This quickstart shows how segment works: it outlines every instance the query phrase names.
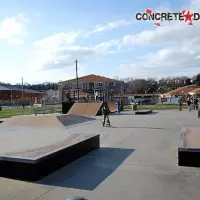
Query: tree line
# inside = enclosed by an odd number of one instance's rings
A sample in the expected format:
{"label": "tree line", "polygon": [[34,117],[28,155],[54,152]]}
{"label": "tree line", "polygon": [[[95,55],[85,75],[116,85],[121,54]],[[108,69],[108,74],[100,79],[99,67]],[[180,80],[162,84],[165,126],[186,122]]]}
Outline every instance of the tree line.
{"label": "tree line", "polygon": [[[185,76],[169,77],[162,78],[158,80],[154,78],[143,79],[130,77],[122,79],[115,77],[115,79],[119,80],[124,81],[125,85],[125,92],[135,94],[156,93],[162,93],[170,91],[175,89],[179,87],[182,87],[188,85],[195,85],[200,86],[200,74],[195,75],[197,76],[189,77]],[[45,82],[46,83],[36,84],[31,84],[25,83],[24,85],[24,89],[30,89],[42,92],[48,90],[53,89],[51,90],[56,90],[58,89],[58,85],[57,83]],[[15,84],[16,87],[21,88],[21,84]],[[0,82],[1,85],[11,85],[8,83],[2,83]]]}
{"label": "tree line", "polygon": [[179,88],[177,87],[181,87],[189,85],[195,85],[200,86],[200,74],[197,75],[192,77],[181,76],[177,77],[168,77],[157,80],[153,78],[144,79],[140,79],[126,78],[122,80],[125,82],[125,90],[129,93],[136,94],[155,93],[163,93]]}
{"label": "tree line", "polygon": [[[57,83],[45,82],[46,83],[36,84],[32,84],[24,83],[23,88],[25,89],[29,89],[42,92],[42,91],[46,91],[52,89],[52,90],[56,90],[58,89],[58,85]],[[18,83],[13,85],[12,86],[19,88],[22,88],[22,84]],[[0,82],[0,85],[9,86],[11,86],[11,84],[10,83],[6,83]]]}

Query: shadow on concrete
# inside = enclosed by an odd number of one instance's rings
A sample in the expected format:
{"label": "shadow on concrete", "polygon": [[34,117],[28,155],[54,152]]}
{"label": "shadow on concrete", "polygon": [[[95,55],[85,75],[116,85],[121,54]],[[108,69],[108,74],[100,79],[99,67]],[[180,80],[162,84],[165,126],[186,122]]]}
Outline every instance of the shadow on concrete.
{"label": "shadow on concrete", "polygon": [[[128,127],[121,127],[111,126],[108,128],[129,128],[142,129],[151,129],[162,130],[165,128],[153,127],[135,127],[137,126],[131,127],[126,126]],[[166,128],[166,130],[167,130],[167,129]]]}
{"label": "shadow on concrete", "polygon": [[51,186],[71,188],[92,191],[117,169],[124,161],[128,157],[134,152],[134,149],[107,148],[102,147],[85,156],[77,161],[61,169],[36,183],[40,184],[51,185]]}
{"label": "shadow on concrete", "polygon": [[[125,112],[115,113],[110,114],[112,115],[136,115],[135,112],[136,111],[123,111]],[[139,115],[154,115],[160,112],[157,112],[153,111],[152,113],[144,114],[136,114]]]}

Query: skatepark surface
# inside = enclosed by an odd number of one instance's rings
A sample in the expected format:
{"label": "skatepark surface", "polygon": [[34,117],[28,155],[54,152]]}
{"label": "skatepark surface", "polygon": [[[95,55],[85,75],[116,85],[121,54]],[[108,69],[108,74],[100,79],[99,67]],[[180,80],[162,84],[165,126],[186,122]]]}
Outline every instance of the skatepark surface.
{"label": "skatepark surface", "polygon": [[[39,127],[45,130],[42,134],[50,134],[49,140],[58,132],[59,141],[67,135],[97,133],[101,135],[101,148],[94,151],[43,179],[39,182],[33,183],[22,181],[18,181],[4,178],[0,178],[0,199],[7,200],[63,200],[72,196],[82,196],[90,200],[119,200],[123,199],[128,200],[170,200],[178,200],[199,199],[200,193],[200,168],[181,167],[177,166],[177,153],[181,127],[198,127],[200,122],[196,112],[181,111],[159,111],[158,113],[149,115],[130,115],[130,112],[117,115],[110,116],[112,128],[104,128],[101,123],[102,117],[94,117],[98,120],[91,123],[65,129],[65,134],[60,132],[61,128],[57,127]],[[17,134],[16,138],[10,142],[10,149],[15,149],[15,139],[17,142]],[[0,149],[4,139],[8,137],[1,132],[1,140]],[[9,131],[14,132],[15,126],[11,126]],[[42,141],[42,137],[40,142],[48,143],[52,141]],[[27,134],[23,131],[23,138]],[[27,127],[21,127],[21,129],[27,129]],[[36,135],[41,133],[35,131]],[[38,128],[32,127],[32,130]]]}

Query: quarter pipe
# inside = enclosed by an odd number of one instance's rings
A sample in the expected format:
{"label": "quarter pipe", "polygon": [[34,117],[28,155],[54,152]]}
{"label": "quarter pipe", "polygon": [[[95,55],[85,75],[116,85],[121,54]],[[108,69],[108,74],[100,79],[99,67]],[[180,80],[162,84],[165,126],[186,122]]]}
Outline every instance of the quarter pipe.
{"label": "quarter pipe", "polygon": [[80,102],[78,103],[74,103],[72,107],[67,114],[70,115],[81,115],[92,116],[101,115],[101,110],[103,106],[103,102],[92,102],[84,103]]}
{"label": "quarter pipe", "polygon": [[108,103],[100,102],[92,102],[84,103],[80,102],[78,103],[74,103],[73,105],[67,114],[70,115],[78,115],[95,116],[100,115],[102,114],[101,110],[102,110],[103,105],[106,105],[111,113],[116,112],[117,110],[117,108],[115,102],[106,102]]}

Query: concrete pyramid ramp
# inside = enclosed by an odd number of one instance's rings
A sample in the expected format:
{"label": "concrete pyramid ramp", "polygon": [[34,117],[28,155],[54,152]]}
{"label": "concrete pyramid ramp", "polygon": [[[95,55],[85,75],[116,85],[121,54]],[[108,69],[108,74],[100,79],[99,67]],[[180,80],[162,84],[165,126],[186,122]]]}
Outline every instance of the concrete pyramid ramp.
{"label": "concrete pyramid ramp", "polygon": [[78,103],[74,103],[74,104],[70,110],[69,109],[68,115],[79,115],[92,116],[101,115],[101,111],[103,104],[103,102],[92,102],[84,103],[80,102]]}
{"label": "concrete pyramid ramp", "polygon": [[88,117],[83,116],[71,115],[59,115],[61,116],[57,116],[58,120],[65,126],[75,125],[77,124],[89,122],[96,120],[96,119]]}
{"label": "concrete pyramid ramp", "polygon": [[80,116],[58,115],[52,115],[50,116],[21,116],[13,117],[9,119],[2,123],[1,122],[1,126],[41,126],[56,127],[60,127],[73,125],[77,124],[91,121],[96,119]]}

